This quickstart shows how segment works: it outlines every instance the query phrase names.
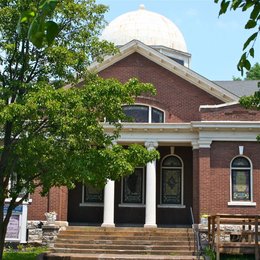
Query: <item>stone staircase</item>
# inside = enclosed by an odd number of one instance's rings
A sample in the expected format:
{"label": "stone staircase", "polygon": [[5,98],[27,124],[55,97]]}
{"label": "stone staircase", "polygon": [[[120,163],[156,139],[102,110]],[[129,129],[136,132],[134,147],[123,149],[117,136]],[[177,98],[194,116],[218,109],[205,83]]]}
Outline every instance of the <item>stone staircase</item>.
{"label": "stone staircase", "polygon": [[184,260],[197,259],[193,254],[194,248],[194,242],[192,229],[186,228],[156,228],[152,229],[142,228],[124,228],[120,227],[116,228],[84,227],[69,226],[65,231],[59,232],[58,237],[52,250],[44,259],[61,259],[65,260],[72,259],[123,259],[121,260],[132,259],[138,260],[145,259],[152,259],[156,260],[163,259],[182,259]]}

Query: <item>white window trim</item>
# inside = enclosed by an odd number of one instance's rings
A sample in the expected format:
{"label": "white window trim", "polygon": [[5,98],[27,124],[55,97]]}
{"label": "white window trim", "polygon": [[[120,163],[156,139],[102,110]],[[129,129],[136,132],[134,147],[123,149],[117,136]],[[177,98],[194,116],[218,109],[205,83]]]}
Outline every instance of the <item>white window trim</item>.
{"label": "white window trim", "polygon": [[256,202],[250,202],[236,201],[230,201],[229,203],[228,201],[228,206],[243,206],[250,207],[250,206],[254,207],[256,206]]}
{"label": "white window trim", "polygon": [[145,168],[143,167],[137,167],[135,168],[142,169],[143,180],[142,187],[142,202],[140,203],[129,203],[123,202],[123,181],[124,181],[123,179],[124,177],[121,178],[121,204],[120,202],[119,207],[145,207],[145,201],[144,203],[145,199]]}
{"label": "white window trim", "polygon": [[[160,168],[160,203],[158,206],[158,208],[183,208],[187,207],[184,205],[184,164],[182,158],[175,154],[169,154],[162,158]],[[162,172],[163,168],[175,168],[173,167],[163,167],[163,162],[167,157],[171,157],[169,156],[174,156],[178,158],[181,162],[182,165],[181,170],[181,176],[182,180],[181,187],[181,204],[166,204],[162,203]]]}
{"label": "white window trim", "polygon": [[[231,160],[230,165],[230,201],[228,202],[228,206],[256,206],[256,202],[253,201],[253,165],[251,160],[247,156],[241,155],[237,155]],[[233,201],[232,198],[233,196],[232,191],[233,193],[232,186],[232,172],[233,166],[232,168],[232,163],[236,158],[240,158],[238,157],[243,157],[248,160],[250,164],[250,168],[240,167],[242,168],[237,167],[236,169],[246,170],[250,170],[250,201]]]}

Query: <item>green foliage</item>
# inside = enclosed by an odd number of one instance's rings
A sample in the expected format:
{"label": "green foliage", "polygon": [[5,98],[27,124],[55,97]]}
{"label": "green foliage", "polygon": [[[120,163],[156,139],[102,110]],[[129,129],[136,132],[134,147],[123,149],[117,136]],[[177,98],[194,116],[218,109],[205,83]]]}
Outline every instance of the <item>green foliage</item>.
{"label": "green foliage", "polygon": [[246,72],[246,77],[243,79],[239,77],[234,77],[233,75],[233,81],[250,80],[260,80],[260,65],[258,62],[254,64],[255,65],[251,67],[249,71]]}
{"label": "green foliage", "polygon": [[[245,96],[240,99],[240,104],[246,108],[249,109],[260,110],[260,84],[258,84],[258,86],[259,90],[254,93],[253,95],[249,96]],[[260,64],[258,63],[257,63],[247,72],[245,80],[260,80]]]}
{"label": "green foliage", "polygon": [[58,3],[58,0],[44,0],[40,2],[39,6],[36,5],[37,11],[27,10],[21,13],[20,21],[18,23],[18,29],[20,32],[21,24],[26,22],[30,24],[28,32],[28,38],[37,48],[41,48],[44,46],[44,42],[47,42],[48,45],[52,44],[55,38],[59,32],[59,28],[58,24],[52,21],[46,21],[47,18],[52,15]]}
{"label": "green foliage", "polygon": [[233,76],[232,79],[234,81],[241,81],[243,80],[239,77],[237,77]]}
{"label": "green foliage", "polygon": [[215,260],[216,258],[216,253],[215,252],[211,247],[208,246],[205,248],[205,252],[204,250],[206,257],[207,255],[210,259],[211,260]]}
{"label": "green foliage", "polygon": [[[254,93],[253,95],[249,96],[245,96],[241,97],[239,101],[242,106],[248,109],[259,110],[260,110],[260,84],[258,84],[258,86],[259,90]],[[257,138],[258,141],[260,141],[260,135],[258,135]]]}
{"label": "green foliage", "polygon": [[[113,141],[119,136],[120,125],[117,120],[124,120],[125,116],[121,108],[123,104],[128,104],[134,101],[133,97],[147,91],[154,90],[150,84],[143,84],[134,79],[124,84],[114,80],[106,80],[95,78],[87,81],[85,85],[80,88],[56,89],[47,85],[27,94],[22,103],[5,106],[0,114],[0,122],[13,121],[13,133],[20,138],[12,146],[12,156],[20,159],[16,161],[15,171],[21,179],[18,187],[22,188],[26,184],[27,189],[31,192],[41,183],[45,194],[50,187],[64,185],[72,187],[75,182],[80,181],[90,182],[96,185],[104,185],[107,178],[117,179],[124,174],[129,174],[137,166],[151,160],[156,157],[156,153],[148,153],[146,149],[140,146],[134,145],[127,149],[117,145],[113,145]],[[104,129],[108,125],[113,125],[113,131],[106,134]],[[104,124],[100,123],[105,117],[108,122]],[[19,188],[13,192],[22,192]],[[38,182],[34,183],[36,178]]]}
{"label": "green foliage", "polygon": [[[47,251],[47,248],[45,247],[23,247],[23,248],[19,246],[18,251],[11,248],[12,249],[9,249],[5,250],[3,257],[3,260],[14,260],[18,259],[23,260],[35,260],[38,255]],[[21,249],[21,250],[19,249],[20,247]]]}
{"label": "green foliage", "polygon": [[250,109],[260,110],[260,90],[259,90],[255,92],[254,95],[249,96],[245,96],[240,99],[240,104],[245,107],[245,108]]}
{"label": "green foliage", "polygon": [[260,80],[260,65],[257,61],[257,63],[254,63],[256,64],[252,67],[251,68],[247,73],[246,71],[246,78],[244,79],[249,80]]}
{"label": "green foliage", "polygon": [[245,42],[243,46],[243,50],[244,52],[241,56],[239,61],[237,65],[238,70],[241,71],[242,76],[243,74],[243,70],[245,69],[249,71],[251,67],[251,62],[250,64],[249,57],[255,58],[254,57],[254,47],[258,36],[260,31],[260,4],[259,0],[224,0],[218,1],[220,0],[214,0],[215,4],[216,3],[222,2],[220,4],[220,8],[219,15],[226,13],[228,9],[233,10],[235,11],[239,9],[243,12],[248,11],[250,12],[248,20],[245,25],[244,29],[255,29],[255,30],[251,35]]}
{"label": "green foliage", "polygon": [[[133,103],[136,96],[147,93],[151,94],[155,93],[153,85],[141,83],[136,79],[130,80],[124,84],[112,79],[104,80],[89,74],[86,69],[90,62],[102,60],[105,54],[115,54],[117,50],[113,44],[99,40],[100,31],[105,25],[103,18],[107,7],[96,4],[94,0],[75,0],[54,1],[22,0],[6,1],[0,0],[0,29],[1,33],[0,42],[1,61],[0,72],[0,134],[2,138],[0,149],[0,260],[2,256],[6,228],[13,209],[27,198],[29,193],[33,193],[37,187],[42,187],[42,193],[46,194],[51,187],[65,185],[72,188],[76,182],[82,181],[91,183],[97,186],[103,186],[108,179],[117,179],[123,175],[131,173],[136,166],[142,165],[158,157],[158,153],[154,151],[148,151],[140,145],[132,145],[127,149],[113,142],[119,138],[121,126],[120,121],[124,121],[125,117],[121,105]],[[3,206],[6,198],[11,198],[6,216],[3,215]],[[59,34],[54,30],[55,23],[59,26]],[[37,32],[41,34],[38,38]]]}

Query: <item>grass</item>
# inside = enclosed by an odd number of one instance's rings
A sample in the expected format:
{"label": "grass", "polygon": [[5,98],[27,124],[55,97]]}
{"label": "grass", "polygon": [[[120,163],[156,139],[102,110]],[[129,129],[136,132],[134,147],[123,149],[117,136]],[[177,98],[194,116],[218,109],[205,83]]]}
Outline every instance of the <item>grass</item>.
{"label": "grass", "polygon": [[15,260],[19,259],[20,260],[35,260],[38,255],[47,251],[47,248],[45,247],[28,247],[18,246],[17,249],[10,248],[6,248],[4,252],[3,259],[4,260]]}

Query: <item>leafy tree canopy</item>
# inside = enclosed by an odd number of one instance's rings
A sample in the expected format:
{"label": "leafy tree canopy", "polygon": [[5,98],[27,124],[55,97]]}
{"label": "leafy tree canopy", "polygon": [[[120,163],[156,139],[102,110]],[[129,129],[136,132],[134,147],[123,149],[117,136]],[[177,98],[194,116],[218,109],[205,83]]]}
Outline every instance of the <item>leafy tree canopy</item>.
{"label": "leafy tree canopy", "polygon": [[[135,167],[157,158],[158,153],[154,151],[149,152],[143,147],[139,145],[133,145],[126,149],[122,146],[113,144],[118,137],[121,126],[119,122],[124,120],[125,116],[121,108],[123,104],[129,104],[133,102],[135,97],[145,92],[154,93],[154,88],[149,84],[145,84],[133,79],[124,84],[112,79],[108,80],[101,79],[95,76],[90,76],[86,71],[87,66],[95,60],[100,62],[105,54],[113,54],[118,51],[112,44],[105,41],[100,41],[98,37],[105,24],[103,19],[108,7],[96,4],[94,0],[67,0],[59,1],[47,0],[41,2],[37,0],[0,0],[0,122],[1,145],[0,150],[0,260],[2,255],[6,229],[13,209],[38,187],[42,186],[42,193],[46,194],[50,187],[65,185],[72,188],[75,182],[82,181],[89,182],[99,186],[104,185],[107,179],[116,179],[125,174],[131,173]],[[6,216],[3,210],[6,198],[11,198]],[[79,82],[79,79],[85,79],[76,87]],[[112,126],[106,131],[107,124]],[[104,117],[108,123],[104,123]]]}
{"label": "leafy tree canopy", "polygon": [[247,72],[246,73],[246,78],[244,79],[249,80],[260,80],[260,64],[258,62]]}
{"label": "leafy tree canopy", "polygon": [[[257,63],[255,63],[255,65],[251,67],[249,71],[246,72],[246,78],[245,76],[244,80],[260,80],[260,65],[257,61]],[[233,77],[233,80],[237,81],[241,81],[243,79],[239,77]]]}
{"label": "leafy tree canopy", "polygon": [[[249,96],[245,96],[241,98],[240,99],[240,104],[246,108],[248,109],[259,110],[260,110],[260,81],[258,83],[258,91],[256,91],[253,95]],[[260,65],[259,63],[257,63],[246,73],[246,77],[245,80],[260,80]],[[260,135],[257,136],[258,141],[260,141]]]}
{"label": "leafy tree canopy", "polygon": [[215,4],[220,2],[220,8],[219,15],[226,13],[228,9],[236,11],[236,10],[240,9],[242,12],[249,11],[249,16],[248,20],[245,25],[245,29],[247,29],[254,30],[252,34],[245,42],[243,46],[243,50],[244,52],[241,57],[237,65],[238,70],[241,71],[242,75],[243,75],[243,69],[250,70],[251,66],[251,64],[249,60],[249,57],[255,58],[254,57],[255,44],[259,35],[260,29],[260,1],[258,0],[214,0]]}
{"label": "leafy tree canopy", "polygon": [[[215,4],[220,2],[220,8],[219,15],[226,13],[228,9],[236,11],[240,9],[242,12],[249,11],[249,17],[246,23],[244,28],[247,29],[254,30],[250,37],[246,40],[243,46],[243,53],[238,63],[237,67],[241,72],[243,77],[243,70],[246,69],[247,71],[245,80],[256,80],[260,79],[260,74],[259,63],[256,63],[251,69],[251,64],[248,58],[254,58],[255,44],[259,35],[260,31],[260,1],[258,0],[214,0]],[[256,110],[260,110],[260,86],[258,83],[259,90],[252,95],[248,97],[242,97],[240,100],[240,104],[246,108]],[[239,78],[233,78],[233,80],[242,80]],[[260,135],[256,138],[260,141]]]}

